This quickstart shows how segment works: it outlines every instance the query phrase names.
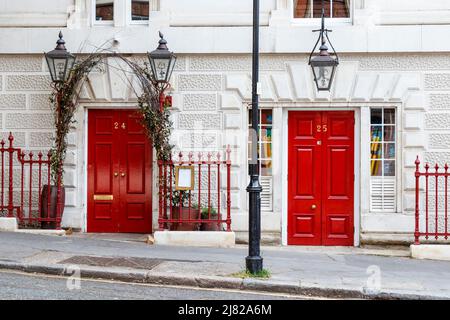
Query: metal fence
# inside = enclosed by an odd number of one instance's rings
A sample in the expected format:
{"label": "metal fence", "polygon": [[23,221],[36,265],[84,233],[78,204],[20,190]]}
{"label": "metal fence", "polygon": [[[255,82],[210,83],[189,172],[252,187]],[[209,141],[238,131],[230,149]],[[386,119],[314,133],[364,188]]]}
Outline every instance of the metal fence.
{"label": "metal fence", "polygon": [[63,207],[63,193],[61,189],[61,180],[59,174],[57,186],[51,186],[51,154],[49,151],[45,156],[41,151],[36,156],[31,152],[25,153],[22,149],[14,147],[14,136],[10,133],[8,137],[8,144],[3,139],[0,143],[1,171],[1,200],[0,215],[3,217],[16,217],[21,227],[45,228],[50,229],[60,228],[61,218]]}
{"label": "metal fence", "polygon": [[[201,230],[210,231],[224,231],[223,225],[226,224],[225,231],[231,231],[231,161],[230,156],[231,150],[228,145],[224,156],[219,152],[210,152],[204,153],[200,152],[195,155],[192,151],[185,156],[181,151],[176,159],[172,159],[168,161],[159,161],[159,229],[193,231]],[[176,182],[176,174],[177,168],[191,168],[193,185],[189,190],[178,190]]]}
{"label": "metal fence", "polygon": [[[450,234],[448,226],[448,179],[450,175],[448,163],[441,167],[437,163],[432,167],[427,163],[423,166],[424,171],[421,172],[419,156],[415,162],[416,167],[415,172],[415,230],[414,234],[415,240],[415,244],[419,244],[421,238],[428,240],[448,240]],[[424,185],[423,190],[421,183],[424,179]],[[420,193],[422,189],[424,192]]]}

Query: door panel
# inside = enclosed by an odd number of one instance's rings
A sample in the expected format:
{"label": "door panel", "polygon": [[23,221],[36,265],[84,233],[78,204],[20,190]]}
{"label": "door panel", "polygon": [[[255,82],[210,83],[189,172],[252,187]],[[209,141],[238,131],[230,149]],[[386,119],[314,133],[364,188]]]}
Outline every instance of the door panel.
{"label": "door panel", "polygon": [[88,116],[89,121],[88,132],[88,232],[115,232],[146,233],[151,232],[151,222],[152,152],[151,145],[140,122],[140,117],[135,110],[90,110]]}
{"label": "door panel", "polygon": [[[320,146],[317,145],[319,134],[316,129],[321,120],[320,115],[314,112],[289,113],[289,178],[288,207],[289,215],[288,230],[289,236],[288,240],[289,244],[301,244],[316,245],[320,244],[321,238],[321,227],[320,206],[321,190],[319,182],[321,178],[320,163],[321,156],[320,152]],[[312,205],[316,206],[315,210]]]}
{"label": "door panel", "polygon": [[289,140],[288,187],[288,244],[296,245],[353,245],[353,241],[354,147],[354,113],[337,111],[327,112],[314,112],[290,112],[288,123]]}
{"label": "door panel", "polygon": [[121,210],[124,214],[120,214],[120,232],[137,232],[142,233],[151,232],[151,214],[146,214],[151,212],[151,191],[152,183],[151,166],[152,160],[151,145],[140,122],[140,118],[135,111],[123,111],[121,114],[121,123],[126,125],[122,128],[121,141],[120,162],[121,171],[120,188],[121,192],[120,205]]}
{"label": "door panel", "polygon": [[116,227],[118,219],[119,191],[119,186],[113,183],[113,173],[119,170],[119,166],[116,160],[119,156],[118,150],[115,146],[117,143],[117,137],[114,133],[114,123],[119,121],[119,113],[105,110],[96,110],[94,111],[89,111],[90,122],[88,128],[88,202],[88,232],[116,232]]}
{"label": "door panel", "polygon": [[322,119],[323,123],[328,126],[329,130],[323,133],[323,149],[326,150],[326,155],[323,159],[323,167],[325,170],[325,179],[322,179],[323,184],[322,188],[323,192],[322,204],[323,228],[322,233],[323,237],[322,242],[323,245],[344,245],[349,246],[353,245],[354,213],[354,112],[322,112]]}

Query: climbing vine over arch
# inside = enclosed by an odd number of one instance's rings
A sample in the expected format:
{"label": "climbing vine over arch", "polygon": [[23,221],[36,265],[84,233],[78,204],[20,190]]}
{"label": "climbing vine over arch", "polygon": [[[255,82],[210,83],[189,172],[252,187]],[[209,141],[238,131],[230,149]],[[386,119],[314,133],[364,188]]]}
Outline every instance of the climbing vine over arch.
{"label": "climbing vine over arch", "polygon": [[[64,164],[68,147],[67,140],[67,136],[74,122],[74,117],[78,104],[82,88],[86,81],[90,72],[95,68],[101,69],[103,65],[107,65],[107,57],[114,57],[123,61],[129,66],[138,81],[141,93],[137,94],[138,91],[133,87],[133,91],[136,93],[139,111],[142,115],[142,123],[148,137],[152,142],[158,160],[169,160],[173,146],[170,143],[170,137],[172,130],[172,123],[170,119],[170,113],[167,108],[160,108],[158,88],[155,81],[148,70],[148,65],[141,66],[135,62],[119,54],[113,53],[95,52],[83,58],[82,60],[75,64],[65,82],[53,84],[53,89],[50,100],[54,113],[54,120],[55,130],[54,145],[51,151],[51,173],[52,181],[55,185],[62,182],[57,179],[62,179],[64,171]],[[129,71],[121,69],[124,73]],[[129,85],[132,86],[132,80]]]}

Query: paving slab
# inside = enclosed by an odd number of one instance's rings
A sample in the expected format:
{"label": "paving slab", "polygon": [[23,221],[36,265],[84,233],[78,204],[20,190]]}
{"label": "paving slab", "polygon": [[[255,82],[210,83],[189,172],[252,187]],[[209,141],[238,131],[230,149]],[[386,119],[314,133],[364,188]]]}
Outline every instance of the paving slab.
{"label": "paving slab", "polygon": [[[62,237],[0,232],[0,268],[65,275],[69,267],[79,267],[83,277],[110,279],[131,282],[144,282],[171,285],[183,285],[199,287],[226,288],[233,287],[242,290],[257,290],[273,292],[331,297],[394,299],[450,298],[450,261],[416,260],[403,256],[403,249],[388,249],[384,255],[381,248],[376,248],[373,253],[370,248],[294,248],[262,247],[265,268],[271,272],[270,280],[234,278],[233,274],[244,270],[247,251],[246,245],[229,248],[181,247],[149,245],[144,242],[135,242],[108,240],[104,238],[69,236]],[[140,259],[159,259],[160,263],[147,269],[143,266],[137,268],[132,265],[114,262],[127,261],[145,261]],[[67,260],[78,256],[93,257],[93,261],[113,261],[110,265],[83,264],[83,261]]]}

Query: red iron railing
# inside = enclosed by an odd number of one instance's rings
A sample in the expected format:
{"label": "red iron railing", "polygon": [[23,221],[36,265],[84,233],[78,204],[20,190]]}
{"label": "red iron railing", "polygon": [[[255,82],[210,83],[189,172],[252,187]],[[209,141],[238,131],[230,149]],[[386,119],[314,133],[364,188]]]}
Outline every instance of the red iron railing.
{"label": "red iron railing", "polygon": [[[32,151],[27,154],[21,149],[13,146],[14,138],[10,132],[8,139],[8,144],[2,139],[0,143],[1,171],[1,197],[0,216],[5,217],[13,217],[17,218],[20,226],[25,227],[29,227],[60,228],[62,210],[63,208],[61,201],[61,188],[60,183],[56,188],[43,187],[51,185],[50,181],[51,173],[51,152],[44,156],[40,151],[36,158]],[[57,200],[52,201],[52,197]]]}
{"label": "red iron railing", "polygon": [[[168,161],[159,161],[159,229],[182,230],[186,231],[189,230],[194,231],[203,229],[209,231],[223,231],[223,224],[226,224],[226,231],[231,231],[231,193],[230,189],[231,177],[231,161],[230,157],[231,151],[229,145],[225,152],[225,157],[222,157],[221,152],[213,153],[203,153],[199,152],[195,160],[193,151],[188,154],[186,159],[181,151],[176,160],[172,159]],[[193,167],[194,173],[194,183],[193,190],[188,190],[184,191],[176,190],[175,171],[177,166],[189,166]],[[222,185],[221,176],[222,172],[225,172],[225,185]]]}
{"label": "red iron railing", "polygon": [[[437,163],[432,169],[427,162],[424,167],[425,171],[423,172],[420,171],[420,161],[418,156],[415,162],[416,167],[415,174],[415,244],[419,244],[421,236],[428,240],[447,240],[450,236],[448,225],[448,179],[450,175],[449,167],[446,163],[441,169]],[[423,176],[425,181],[424,194],[424,207],[421,208],[420,195],[420,180]]]}

